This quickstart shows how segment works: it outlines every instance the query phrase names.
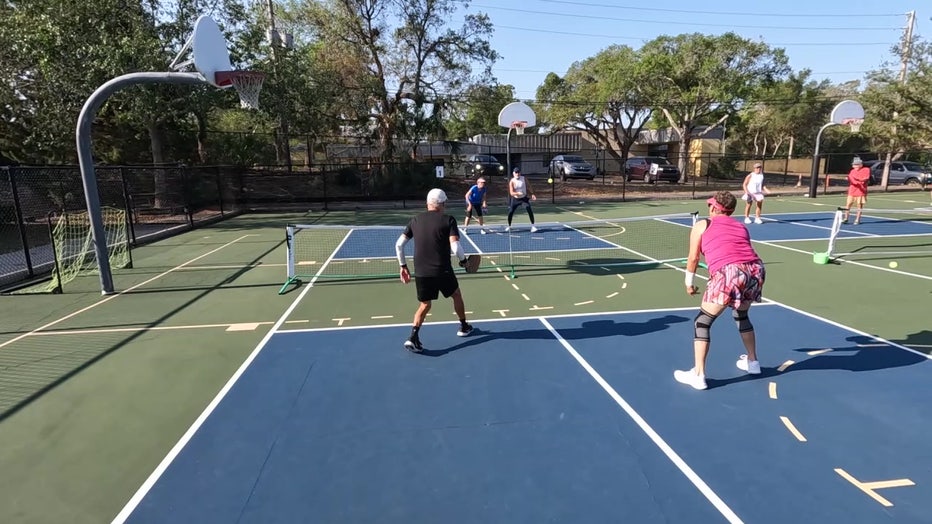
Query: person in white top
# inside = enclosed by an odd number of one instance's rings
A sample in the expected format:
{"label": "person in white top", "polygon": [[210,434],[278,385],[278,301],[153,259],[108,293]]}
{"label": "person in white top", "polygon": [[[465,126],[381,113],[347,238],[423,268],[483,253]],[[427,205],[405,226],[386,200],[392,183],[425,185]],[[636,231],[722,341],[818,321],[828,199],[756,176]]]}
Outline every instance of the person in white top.
{"label": "person in white top", "polygon": [[754,164],[754,170],[745,177],[743,184],[744,195],[741,198],[746,201],[744,216],[744,224],[751,224],[750,212],[752,203],[756,202],[755,224],[762,224],[761,213],[765,194],[769,194],[770,190],[764,185],[764,174],[762,168],[762,164],[758,162]]}
{"label": "person in white top", "polygon": [[508,225],[505,230],[510,232],[513,216],[518,207],[523,205],[527,212],[531,225],[530,231],[533,233],[537,231],[534,215],[530,202],[536,200],[536,198],[526,178],[521,175],[521,171],[519,167],[513,168],[513,178],[509,180],[509,195],[510,199],[507,220]]}

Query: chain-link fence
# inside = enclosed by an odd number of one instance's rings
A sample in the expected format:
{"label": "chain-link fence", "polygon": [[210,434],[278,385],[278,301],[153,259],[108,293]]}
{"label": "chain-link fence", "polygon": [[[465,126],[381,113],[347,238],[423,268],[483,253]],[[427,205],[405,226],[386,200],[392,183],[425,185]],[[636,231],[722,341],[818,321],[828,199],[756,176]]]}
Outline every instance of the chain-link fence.
{"label": "chain-link fence", "polygon": [[[171,235],[248,210],[268,210],[361,208],[391,201],[392,206],[421,208],[426,191],[436,186],[447,190],[454,207],[479,175],[487,178],[490,202],[504,202],[507,196],[508,165],[520,166],[540,200],[567,204],[596,200],[640,200],[670,198],[695,198],[722,189],[740,191],[744,177],[756,162],[763,162],[768,187],[790,192],[808,189],[811,159],[765,158],[744,154],[723,155],[713,152],[695,154],[688,160],[669,158],[671,165],[685,167],[686,176],[674,182],[646,181],[631,174],[617,154],[577,141],[549,147],[539,136],[508,148],[445,143],[417,149],[418,160],[382,162],[371,159],[371,147],[343,145],[338,148],[330,146],[324,160],[265,166],[102,166],[95,168],[101,205],[126,209],[131,243],[135,245]],[[86,208],[80,169],[76,166],[0,167],[0,288],[49,273],[53,264],[48,216]],[[820,184],[819,193],[843,191],[852,153],[823,155],[819,174],[833,174],[831,185]],[[589,167],[571,174],[561,172],[554,161],[570,154]],[[650,158],[668,158],[658,153]]]}

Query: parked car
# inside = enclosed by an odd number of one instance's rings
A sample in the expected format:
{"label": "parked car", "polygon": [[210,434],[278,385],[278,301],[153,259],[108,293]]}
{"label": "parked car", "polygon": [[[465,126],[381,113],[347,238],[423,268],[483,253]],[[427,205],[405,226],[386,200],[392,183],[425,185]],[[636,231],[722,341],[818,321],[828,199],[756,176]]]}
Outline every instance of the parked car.
{"label": "parked car", "polygon": [[505,176],[505,167],[494,156],[485,154],[474,154],[467,157],[466,162],[465,175],[469,177],[488,176],[486,177],[497,176]]}
{"label": "parked car", "polygon": [[[642,157],[631,157],[627,159],[624,166],[625,177],[625,181],[642,180],[648,183],[653,183],[657,181],[667,181],[674,184],[679,182],[680,176],[680,172],[677,166],[669,162],[665,157],[646,156]],[[656,174],[651,174],[651,164],[657,164]]]}
{"label": "parked car", "polygon": [[[932,171],[931,169],[916,162],[906,161],[890,162],[890,169],[888,179],[888,185],[924,185],[932,183]],[[876,184],[881,184],[885,162],[876,162],[870,168],[872,181]]]}
{"label": "parked car", "polygon": [[549,168],[549,175],[554,178],[558,176],[562,180],[569,178],[581,178],[591,180],[595,177],[596,171],[593,165],[587,162],[580,155],[557,155],[551,160]]}

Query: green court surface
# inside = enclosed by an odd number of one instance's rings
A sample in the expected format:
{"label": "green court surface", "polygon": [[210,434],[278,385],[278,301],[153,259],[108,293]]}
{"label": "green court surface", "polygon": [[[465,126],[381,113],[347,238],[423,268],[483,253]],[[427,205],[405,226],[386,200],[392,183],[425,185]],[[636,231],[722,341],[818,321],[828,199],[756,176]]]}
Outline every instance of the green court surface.
{"label": "green court surface", "polygon": [[[0,522],[110,522],[300,295],[301,288],[278,295],[285,278],[285,225],[291,223],[350,225],[403,225],[417,210],[244,215],[133,250],[134,268],[113,272],[118,294],[101,297],[94,274],[67,285],[63,295],[4,296],[0,324]],[[932,236],[858,238],[849,250],[895,252],[895,256],[865,254],[837,264],[815,265],[811,252],[826,249],[827,231],[817,230],[813,240],[771,240],[754,243],[768,268],[765,298],[928,354],[932,349],[929,305],[932,291]],[[519,271],[515,280],[505,272],[486,270],[460,279],[470,319],[508,318],[698,306],[698,298],[685,295],[680,266],[632,266],[587,270],[555,268]],[[414,287],[389,280],[318,282],[286,315],[280,329],[408,323],[416,306]],[[703,200],[617,204],[594,202],[572,206],[534,205],[539,222],[562,222],[705,211]],[[768,197],[763,214],[830,212],[844,200],[841,195],[810,200],[798,197]],[[872,207],[906,209],[929,204],[925,194],[872,195]],[[436,302],[428,322],[455,319],[449,301]],[[404,351],[401,340],[385,340],[384,351]],[[518,211],[514,224],[527,227],[527,216]],[[502,223],[502,208],[493,209],[492,223]],[[639,246],[647,242],[633,231],[627,233]],[[691,340],[682,340],[684,358],[691,350]],[[760,340],[759,351],[766,353],[768,340]],[[452,209],[459,220],[463,210]]]}

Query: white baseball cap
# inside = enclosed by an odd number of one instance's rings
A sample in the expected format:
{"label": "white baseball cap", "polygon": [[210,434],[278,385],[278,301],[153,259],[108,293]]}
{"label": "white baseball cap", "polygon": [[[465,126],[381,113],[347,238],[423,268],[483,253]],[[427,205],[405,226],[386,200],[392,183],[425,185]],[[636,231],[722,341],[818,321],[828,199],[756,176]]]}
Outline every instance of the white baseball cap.
{"label": "white baseball cap", "polygon": [[447,201],[447,197],[444,191],[438,188],[433,188],[435,189],[430,190],[427,196],[427,204],[431,205],[442,204]]}

